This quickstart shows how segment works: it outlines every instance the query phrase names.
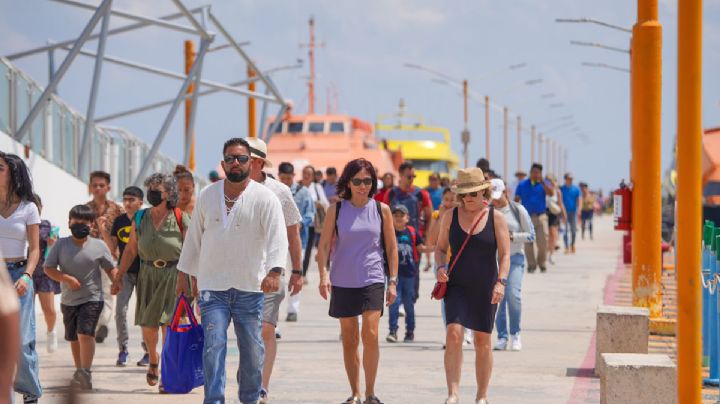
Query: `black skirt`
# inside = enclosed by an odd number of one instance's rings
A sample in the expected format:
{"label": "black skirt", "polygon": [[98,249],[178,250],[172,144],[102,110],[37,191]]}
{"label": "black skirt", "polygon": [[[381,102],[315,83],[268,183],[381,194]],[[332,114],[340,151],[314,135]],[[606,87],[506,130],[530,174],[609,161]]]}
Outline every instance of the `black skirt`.
{"label": "black skirt", "polygon": [[360,288],[349,288],[334,286],[332,287],[329,311],[329,315],[334,318],[353,317],[360,315],[366,311],[380,310],[382,316],[384,305],[385,284],[381,283],[376,283]]}

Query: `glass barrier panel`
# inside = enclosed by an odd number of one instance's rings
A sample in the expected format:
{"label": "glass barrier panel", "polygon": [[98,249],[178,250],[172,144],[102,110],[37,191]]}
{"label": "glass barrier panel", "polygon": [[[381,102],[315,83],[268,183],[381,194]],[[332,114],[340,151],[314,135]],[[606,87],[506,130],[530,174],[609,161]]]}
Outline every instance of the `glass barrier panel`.
{"label": "glass barrier panel", "polygon": [[[30,100],[27,80],[17,73],[15,76],[15,90],[16,98],[15,102],[16,110],[16,124],[18,130],[22,125],[30,110]],[[26,135],[22,143],[26,145],[30,144],[29,136]]]}
{"label": "glass barrier panel", "polygon": [[70,173],[77,175],[77,129],[74,115],[73,115],[71,111],[65,109],[63,114],[64,118],[63,142],[63,167]]}
{"label": "glass barrier panel", "polygon": [[[44,157],[45,157],[45,121],[46,117],[44,108],[38,115],[34,121],[30,129],[30,137],[31,147],[34,152]],[[30,85],[30,95],[31,105],[33,105],[39,101],[42,91],[37,87],[33,85]]]}
{"label": "glass barrier panel", "polygon": [[62,167],[63,155],[62,151],[63,127],[63,116],[59,105],[54,100],[49,103],[51,110],[51,119],[52,123],[50,137],[51,135],[51,150],[52,162],[61,167]]}

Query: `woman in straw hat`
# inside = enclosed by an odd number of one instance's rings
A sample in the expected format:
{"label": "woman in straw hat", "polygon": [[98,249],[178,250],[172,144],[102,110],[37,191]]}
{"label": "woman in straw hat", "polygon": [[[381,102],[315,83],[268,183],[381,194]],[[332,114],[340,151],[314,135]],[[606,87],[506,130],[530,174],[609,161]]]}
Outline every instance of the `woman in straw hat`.
{"label": "woman in straw hat", "polygon": [[[457,404],[462,361],[463,327],[473,330],[476,355],[476,378],[477,384],[476,403],[487,403],[486,396],[492,369],[491,337],[497,305],[503,297],[510,264],[510,242],[508,229],[504,215],[487,204],[491,197],[490,183],[479,168],[467,168],[458,171],[457,182],[453,189],[461,205],[442,218],[435,257],[438,268],[437,278],[439,282],[447,282],[447,290],[444,298],[447,326],[445,355],[444,360],[448,392],[447,404]],[[448,248],[453,252],[448,262],[446,255]]]}

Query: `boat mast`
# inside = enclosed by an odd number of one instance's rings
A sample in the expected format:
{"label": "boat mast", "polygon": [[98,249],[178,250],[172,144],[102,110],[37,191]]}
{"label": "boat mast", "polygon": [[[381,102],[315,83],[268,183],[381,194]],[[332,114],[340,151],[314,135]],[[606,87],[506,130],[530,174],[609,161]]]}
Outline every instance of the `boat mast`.
{"label": "boat mast", "polygon": [[315,65],[314,52],[316,44],[315,45],[314,22],[314,17],[309,18],[309,25],[310,41],[308,45],[308,53],[310,72],[308,83],[308,114],[315,114]]}

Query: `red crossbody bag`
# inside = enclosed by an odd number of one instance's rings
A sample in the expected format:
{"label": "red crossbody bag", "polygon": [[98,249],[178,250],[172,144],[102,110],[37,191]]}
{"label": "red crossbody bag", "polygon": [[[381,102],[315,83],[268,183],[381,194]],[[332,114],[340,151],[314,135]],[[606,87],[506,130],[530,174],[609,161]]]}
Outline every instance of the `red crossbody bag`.
{"label": "red crossbody bag", "polygon": [[[479,223],[489,210],[490,209],[486,209],[479,217],[474,224],[471,229],[461,247],[455,257],[451,265],[448,269],[447,276],[448,274],[448,279],[457,262],[474,232],[474,231]],[[440,300],[444,298],[446,294],[447,288],[447,282],[441,282],[437,281],[432,291],[431,296],[432,299]]]}

